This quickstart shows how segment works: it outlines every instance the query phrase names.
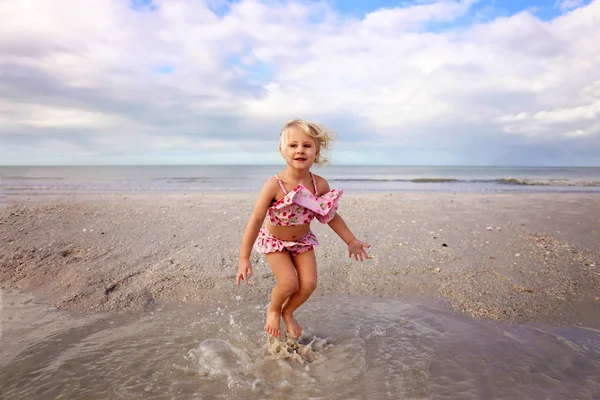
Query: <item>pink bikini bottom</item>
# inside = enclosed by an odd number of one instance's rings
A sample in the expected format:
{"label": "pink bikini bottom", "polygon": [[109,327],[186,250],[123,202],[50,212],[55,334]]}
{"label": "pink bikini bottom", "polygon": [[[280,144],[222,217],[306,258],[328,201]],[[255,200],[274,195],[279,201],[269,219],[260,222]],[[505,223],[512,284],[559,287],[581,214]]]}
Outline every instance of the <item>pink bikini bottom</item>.
{"label": "pink bikini bottom", "polygon": [[281,240],[272,235],[264,225],[259,232],[258,236],[254,244],[254,249],[258,252],[262,254],[270,253],[285,250],[289,251],[289,252],[292,257],[309,250],[313,249],[313,246],[319,245],[317,238],[310,230],[302,237],[294,241],[287,241]]}

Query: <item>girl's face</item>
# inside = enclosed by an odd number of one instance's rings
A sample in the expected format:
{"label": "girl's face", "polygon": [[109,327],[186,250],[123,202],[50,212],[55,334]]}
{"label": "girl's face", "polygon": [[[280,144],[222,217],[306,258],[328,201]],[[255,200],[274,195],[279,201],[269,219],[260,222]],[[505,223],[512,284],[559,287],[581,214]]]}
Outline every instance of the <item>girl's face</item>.
{"label": "girl's face", "polygon": [[318,151],[315,140],[304,132],[300,130],[292,128],[288,133],[287,139],[288,139],[283,148],[280,149],[282,155],[289,166],[295,168],[301,169],[306,168],[310,168],[314,162]]}

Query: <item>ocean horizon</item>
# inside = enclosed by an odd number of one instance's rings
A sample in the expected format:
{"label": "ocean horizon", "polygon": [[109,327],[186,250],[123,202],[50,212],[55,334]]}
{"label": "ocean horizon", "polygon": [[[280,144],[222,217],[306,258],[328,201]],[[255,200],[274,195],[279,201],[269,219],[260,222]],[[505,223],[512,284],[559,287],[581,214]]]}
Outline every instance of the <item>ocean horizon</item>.
{"label": "ocean horizon", "polygon": [[[259,190],[266,179],[282,170],[284,165],[97,165],[33,166],[0,166],[0,190],[5,194],[34,194],[118,192],[154,192],[158,193],[179,192],[199,193],[206,192],[253,192]],[[395,165],[336,165],[322,167],[313,167],[312,171],[328,180],[331,187],[339,187],[348,192],[521,192],[600,192],[600,167],[536,166],[417,166]]]}

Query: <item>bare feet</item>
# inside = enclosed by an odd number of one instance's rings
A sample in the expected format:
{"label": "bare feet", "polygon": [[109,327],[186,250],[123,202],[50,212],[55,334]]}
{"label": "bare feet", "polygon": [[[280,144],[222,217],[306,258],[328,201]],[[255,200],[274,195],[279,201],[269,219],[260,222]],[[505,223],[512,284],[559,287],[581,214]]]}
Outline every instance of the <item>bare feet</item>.
{"label": "bare feet", "polygon": [[302,329],[292,314],[283,313],[282,316],[285,325],[288,333],[292,338],[298,338],[300,337],[302,333]]}
{"label": "bare feet", "polygon": [[279,338],[280,336],[280,327],[281,311],[276,309],[272,309],[270,303],[267,309],[267,316],[265,328],[269,335]]}

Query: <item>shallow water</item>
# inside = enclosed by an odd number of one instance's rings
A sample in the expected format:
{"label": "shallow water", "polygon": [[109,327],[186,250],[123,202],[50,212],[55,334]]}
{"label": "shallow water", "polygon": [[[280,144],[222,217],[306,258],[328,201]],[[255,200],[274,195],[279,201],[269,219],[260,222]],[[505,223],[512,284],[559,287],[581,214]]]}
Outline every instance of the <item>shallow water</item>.
{"label": "shallow water", "polygon": [[306,333],[299,343],[275,341],[269,344],[263,332],[265,305],[241,301],[201,308],[189,304],[160,309],[140,315],[103,316],[77,320],[62,312],[50,310],[20,295],[5,295],[3,300],[0,360],[0,393],[6,399],[107,399],[241,399],[560,399],[598,399],[600,392],[600,332],[582,327],[558,327],[502,324],[476,321],[430,305],[391,299],[366,297],[314,297],[297,313]]}

